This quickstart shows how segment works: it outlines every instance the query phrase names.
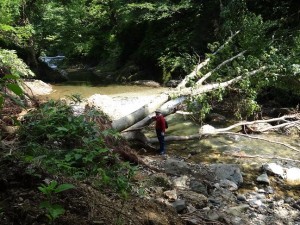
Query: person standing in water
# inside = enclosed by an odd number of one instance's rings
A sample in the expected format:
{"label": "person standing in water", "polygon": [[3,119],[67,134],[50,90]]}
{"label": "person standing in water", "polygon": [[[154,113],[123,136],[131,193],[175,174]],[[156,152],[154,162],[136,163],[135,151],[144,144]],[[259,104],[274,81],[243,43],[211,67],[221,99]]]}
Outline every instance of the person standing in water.
{"label": "person standing in water", "polygon": [[156,121],[155,130],[156,128],[156,133],[160,146],[159,153],[160,155],[164,155],[166,153],[165,148],[165,139],[164,141],[166,126],[166,122],[164,117],[160,110],[156,110],[155,113],[156,115],[152,118]]}

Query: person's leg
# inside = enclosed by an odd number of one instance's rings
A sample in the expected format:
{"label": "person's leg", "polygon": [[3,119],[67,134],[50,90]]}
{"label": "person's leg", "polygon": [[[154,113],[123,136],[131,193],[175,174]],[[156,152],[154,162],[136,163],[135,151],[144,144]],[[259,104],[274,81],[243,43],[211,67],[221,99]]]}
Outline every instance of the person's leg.
{"label": "person's leg", "polygon": [[165,150],[164,137],[165,136],[161,135],[161,131],[160,130],[156,130],[156,134],[160,145],[159,153],[161,154],[165,154]]}
{"label": "person's leg", "polygon": [[164,137],[165,136],[161,135],[160,146],[160,154],[165,154],[165,144]]}

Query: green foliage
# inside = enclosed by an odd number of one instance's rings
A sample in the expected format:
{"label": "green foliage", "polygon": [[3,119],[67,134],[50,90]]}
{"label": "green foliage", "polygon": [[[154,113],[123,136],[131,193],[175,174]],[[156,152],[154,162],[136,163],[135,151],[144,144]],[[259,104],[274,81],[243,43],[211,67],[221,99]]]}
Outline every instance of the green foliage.
{"label": "green foliage", "polygon": [[86,137],[94,137],[97,132],[94,124],[84,120],[84,116],[82,115],[76,117],[72,115],[72,111],[71,107],[67,105],[62,101],[54,101],[52,100],[42,105],[39,109],[38,109],[27,114],[24,119],[25,120],[19,134],[24,143],[37,143],[47,148],[58,149],[67,149],[71,147],[82,146],[84,143]]}
{"label": "green foliage", "polygon": [[210,112],[212,108],[210,100],[206,94],[203,94],[198,96],[192,97],[188,100],[188,111],[189,111],[193,112],[196,120],[202,123],[205,118],[206,115]]}
{"label": "green foliage", "polygon": [[103,188],[108,187],[112,188],[116,191],[121,194],[121,197],[126,198],[124,199],[128,198],[128,194],[131,190],[131,186],[130,181],[135,174],[136,170],[137,172],[137,167],[135,167],[131,165],[127,162],[123,162],[116,165],[110,170],[105,169],[101,168],[98,170],[101,176],[101,179],[98,185]]}
{"label": "green foliage", "polygon": [[51,223],[52,224],[53,224],[55,220],[65,213],[65,209],[60,205],[54,203],[54,199],[55,195],[61,192],[71,189],[75,188],[75,186],[71,184],[67,184],[67,183],[59,185],[56,181],[52,181],[47,185],[43,184],[37,188],[47,197],[47,201],[43,201],[40,205],[40,208],[44,208],[46,211],[46,215]]}
{"label": "green foliage", "polygon": [[[83,115],[78,116],[74,116],[70,107],[61,101],[49,101],[25,116],[22,124],[19,130],[19,134],[23,151],[22,154],[25,160],[47,169],[47,171],[55,173],[62,173],[78,179],[90,179],[97,183],[99,187],[107,187],[114,190],[125,198],[131,189],[130,181],[136,169],[128,163],[122,163],[117,154],[113,153],[110,148],[122,141],[119,134],[113,130],[108,129],[101,131],[94,121],[98,115],[104,117],[92,109]],[[53,186],[56,188],[56,185],[48,186],[51,192]]]}
{"label": "green foliage", "polygon": [[12,50],[8,50],[2,49],[0,47],[0,67],[1,71],[0,75],[11,75],[15,76],[17,78],[29,78],[34,76],[34,74],[23,61],[17,56],[16,51]]}
{"label": "green foliage", "polygon": [[161,20],[165,19],[172,18],[174,14],[189,10],[194,6],[191,1],[187,0],[184,0],[177,3],[174,3],[171,1],[149,2],[145,1],[142,3],[130,3],[125,6],[127,7],[122,8],[122,13],[126,15],[128,19],[134,19],[132,16],[138,16],[138,17],[137,21],[135,17],[135,20],[138,22],[146,21],[148,22]]}
{"label": "green foliage", "polygon": [[67,190],[75,188],[75,186],[71,184],[64,184],[58,185],[57,181],[51,181],[47,186],[43,184],[39,187],[38,188],[42,193],[46,195],[50,202],[53,197],[53,195]]}
{"label": "green foliage", "polygon": [[158,58],[158,63],[161,67],[163,70],[163,82],[165,83],[171,79],[172,79],[172,74],[176,73],[179,74],[188,74],[193,65],[195,65],[197,61],[196,57],[191,55],[187,53],[179,54],[180,56],[171,55],[174,53],[167,53],[167,55],[162,55],[162,56]]}
{"label": "green foliage", "polygon": [[20,98],[24,97],[23,96],[23,91],[21,87],[22,83],[21,78],[34,76],[33,72],[29,69],[27,65],[18,57],[15,51],[11,51],[0,48],[0,110],[2,107],[6,99],[9,99],[21,106],[23,105]]}

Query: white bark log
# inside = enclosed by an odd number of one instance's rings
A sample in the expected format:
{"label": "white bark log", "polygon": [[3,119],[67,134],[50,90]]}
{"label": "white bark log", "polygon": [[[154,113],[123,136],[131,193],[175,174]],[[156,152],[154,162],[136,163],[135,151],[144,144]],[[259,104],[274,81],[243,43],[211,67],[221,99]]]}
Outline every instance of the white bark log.
{"label": "white bark log", "polygon": [[[202,137],[198,134],[194,134],[196,135],[180,136],[165,136],[165,141],[185,141],[190,140],[199,139]],[[148,143],[158,143],[158,139],[156,138],[150,138],[146,141],[148,141]]]}
{"label": "white bark log", "polygon": [[[256,70],[252,71],[247,74],[243,76],[239,76],[227,81],[220,83],[216,83],[204,85],[200,84],[213,73],[208,73],[197,83],[196,87],[192,87],[186,88],[186,84],[190,79],[195,77],[198,71],[205,66],[209,62],[209,58],[201,63],[197,65],[195,70],[193,72],[186,76],[184,80],[173,91],[169,91],[168,94],[163,94],[159,97],[153,101],[130,114],[112,122],[112,127],[118,131],[131,130],[135,130],[139,128],[149,124],[151,119],[151,114],[159,107],[165,116],[175,112],[177,106],[183,102],[186,98],[186,96],[192,96],[197,95],[215,90],[215,89],[224,88],[242,79],[246,76],[251,76],[260,72],[264,71],[267,67],[262,67]],[[237,55],[225,61],[216,67],[214,71],[238,57],[242,56],[245,52],[242,52]],[[229,40],[214,53],[215,54],[227,45],[231,40],[234,36],[238,34],[238,32],[230,36]],[[176,99],[172,100],[168,102],[169,98],[174,96],[180,96]]]}
{"label": "white bark log", "polygon": [[[158,98],[148,104],[145,105],[141,108],[130,114],[112,122],[112,127],[118,131],[123,131],[130,127],[129,131],[130,130],[134,130],[144,126],[148,124],[151,117],[150,114],[154,112],[157,108],[161,109],[164,115],[168,115],[174,112],[177,105],[181,104],[186,98],[185,96],[192,95],[197,95],[211,91],[220,88],[224,88],[242,79],[244,76],[239,76],[237,77],[225,82],[212,84],[209,84],[202,86],[197,87],[196,89],[192,88],[185,88],[184,90],[172,92],[169,92],[170,95],[179,95],[178,99],[170,100],[168,103],[169,95],[165,94],[160,95]],[[258,69],[253,71],[252,71],[245,75],[246,76],[251,76],[263,71],[267,68],[266,67],[262,67]]]}
{"label": "white bark log", "polygon": [[285,122],[279,125],[266,128],[259,130],[256,131],[259,132],[265,132],[269,130],[274,130],[287,125],[292,124],[290,123],[296,124],[295,122],[287,121],[287,119],[300,119],[300,116],[297,114],[293,114],[295,115],[286,115],[278,118],[274,118],[265,120],[259,120],[248,122],[250,121],[245,121],[237,123],[226,128],[221,128],[216,130],[219,132],[223,132],[231,130],[237,127],[240,127],[244,125],[251,125],[261,123],[281,122]]}
{"label": "white bark log", "polygon": [[112,122],[112,126],[115,130],[120,131],[124,130],[129,127],[141,120],[147,116],[152,113],[163,104],[169,100],[169,96],[166,94],[161,94],[159,97],[130,114],[119,119],[115,120]]}

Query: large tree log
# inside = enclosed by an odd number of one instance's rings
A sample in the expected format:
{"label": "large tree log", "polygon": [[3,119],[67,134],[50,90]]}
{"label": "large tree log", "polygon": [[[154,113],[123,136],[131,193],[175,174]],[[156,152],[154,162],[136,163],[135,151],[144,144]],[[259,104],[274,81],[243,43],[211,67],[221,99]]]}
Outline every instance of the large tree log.
{"label": "large tree log", "polygon": [[[226,87],[242,79],[244,76],[239,76],[237,77],[225,82],[212,84],[208,84],[203,86],[197,87],[196,89],[192,88],[186,88],[182,90],[170,91],[169,94],[173,95],[177,95],[182,96],[174,100],[167,102],[169,99],[169,95],[163,94],[158,98],[154,101],[146,105],[134,112],[118,120],[113,121],[112,125],[115,130],[122,131],[131,126],[139,121],[142,121],[136,125],[135,125],[130,129],[137,129],[139,126],[142,127],[148,124],[150,119],[149,114],[153,113],[156,109],[160,107],[165,115],[169,114],[175,111],[176,106],[182,103],[188,95],[196,95],[208,92],[217,89]],[[262,67],[258,69],[250,72],[245,75],[246,76],[252,76],[267,69],[266,67]],[[164,106],[163,103],[166,103]]]}
{"label": "large tree log", "polygon": [[[180,104],[185,100],[187,96],[193,96],[201,94],[222,88],[225,88],[241,80],[245,77],[252,76],[263,71],[267,69],[267,67],[263,66],[260,68],[247,73],[248,74],[241,75],[226,81],[219,83],[214,83],[202,85],[203,82],[223,66],[242,56],[246,52],[244,51],[219,64],[216,68],[211,71],[207,73],[198,81],[194,87],[186,87],[186,86],[190,79],[196,78],[198,71],[209,63],[210,59],[208,58],[203,62],[198,64],[192,72],[184,78],[182,82],[175,88],[162,95],[156,99],[130,114],[119,119],[112,121],[112,127],[118,131],[131,130],[135,130],[150,124],[151,122],[151,114],[158,108],[160,108],[165,116],[176,111],[176,107]],[[231,36],[226,43],[219,48],[213,55],[216,54],[226,46],[239,32],[237,32]],[[171,98],[175,98],[176,97],[177,99],[167,102]],[[164,105],[162,104],[167,103]]]}
{"label": "large tree log", "polygon": [[[166,116],[173,113],[177,110],[177,107],[187,98],[183,97],[178,97],[180,98],[173,99],[158,107],[162,112],[164,116]],[[133,131],[135,130],[144,128],[144,127],[149,125],[153,120],[151,118],[156,115],[153,113],[149,115],[148,115],[143,119],[126,129],[124,132]]]}
{"label": "large tree log", "polygon": [[149,103],[144,105],[144,106],[130,114],[112,122],[112,126],[115,130],[120,131],[122,131],[136,123],[155,111],[159,107],[170,99],[169,95],[165,94],[162,94],[154,100]]}

